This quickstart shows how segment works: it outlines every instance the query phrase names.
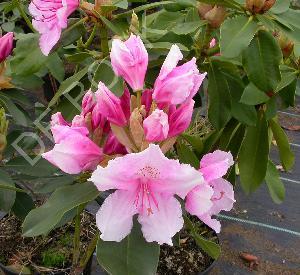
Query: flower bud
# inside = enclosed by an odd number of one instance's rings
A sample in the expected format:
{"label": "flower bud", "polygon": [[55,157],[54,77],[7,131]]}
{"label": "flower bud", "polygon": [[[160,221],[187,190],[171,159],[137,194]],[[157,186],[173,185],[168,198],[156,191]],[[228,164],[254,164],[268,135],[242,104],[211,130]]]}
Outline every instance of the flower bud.
{"label": "flower bud", "polygon": [[58,125],[69,125],[69,124],[63,117],[61,113],[62,112],[58,112],[56,113],[51,116],[51,120],[50,122],[51,126]]}
{"label": "flower bud", "polygon": [[6,119],[5,110],[2,108],[0,108],[0,161],[2,158],[2,154],[4,151],[6,147],[7,143],[7,138],[6,140],[8,125],[8,121]]}
{"label": "flower bud", "polygon": [[251,12],[255,14],[258,13],[263,13],[267,11],[275,4],[276,0],[246,0],[246,9]]}
{"label": "flower bud", "polygon": [[213,7],[212,5],[199,2],[198,5],[198,12],[201,18],[204,19],[205,19],[205,14],[210,11]]}
{"label": "flower bud", "polygon": [[287,36],[286,36],[282,33],[280,33],[278,37],[278,41],[284,57],[289,57],[292,52],[294,47],[294,43],[290,40],[289,40]]}
{"label": "flower bud", "polygon": [[96,103],[95,98],[95,97],[94,93],[90,90],[88,91],[87,91],[82,100],[82,114],[85,115],[90,112],[92,112],[93,109]]}
{"label": "flower bud", "polygon": [[129,26],[129,31],[134,34],[137,34],[139,31],[139,21],[138,17],[134,11],[133,11],[131,19],[130,28]]}
{"label": "flower bud", "polygon": [[224,21],[226,17],[227,13],[225,8],[221,6],[214,6],[213,9],[212,9],[206,13],[204,17],[209,23],[211,27],[215,28],[219,28]]}
{"label": "flower bud", "polygon": [[169,130],[168,116],[164,111],[157,109],[155,111],[144,120],[143,125],[145,132],[145,139],[150,142],[156,142],[161,141],[167,138]]}
{"label": "flower bud", "polygon": [[0,38],[0,63],[4,61],[10,54],[12,50],[13,46],[14,33],[10,32]]}

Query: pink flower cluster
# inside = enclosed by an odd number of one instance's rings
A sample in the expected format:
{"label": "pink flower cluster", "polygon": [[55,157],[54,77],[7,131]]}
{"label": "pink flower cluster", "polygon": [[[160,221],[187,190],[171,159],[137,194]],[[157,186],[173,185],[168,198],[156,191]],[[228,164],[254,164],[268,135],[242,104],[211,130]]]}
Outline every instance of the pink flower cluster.
{"label": "pink flower cluster", "polygon": [[113,41],[111,53],[112,66],[116,74],[124,78],[133,91],[132,96],[126,85],[122,97],[115,96],[101,81],[95,94],[89,90],[82,100],[82,112],[69,123],[65,121],[59,112],[52,116],[51,129],[56,143],[53,149],[42,156],[65,172],[74,174],[89,170],[95,170],[90,179],[100,191],[115,190],[104,202],[97,215],[97,224],[101,232],[101,238],[106,241],[120,241],[130,233],[133,222],[133,216],[137,215],[145,239],[150,242],[155,241],[161,244],[166,243],[172,245],[172,237],[183,227],[183,222],[181,206],[175,195],[185,200],[185,208],[190,214],[198,216],[201,220],[216,231],[220,232],[220,223],[211,217],[223,210],[229,211],[233,207],[234,197],[232,186],[222,178],[233,163],[232,154],[220,151],[205,155],[200,162],[200,170],[167,158],[164,154],[172,147],[179,135],[187,129],[191,121],[194,103],[193,99],[207,73],[200,74],[197,68],[195,58],[178,66],[179,61],[184,58],[178,47],[173,45],[164,62],[152,89],[143,89],[148,62],[148,55],[144,45],[139,37],[132,35],[125,43],[117,39]]}

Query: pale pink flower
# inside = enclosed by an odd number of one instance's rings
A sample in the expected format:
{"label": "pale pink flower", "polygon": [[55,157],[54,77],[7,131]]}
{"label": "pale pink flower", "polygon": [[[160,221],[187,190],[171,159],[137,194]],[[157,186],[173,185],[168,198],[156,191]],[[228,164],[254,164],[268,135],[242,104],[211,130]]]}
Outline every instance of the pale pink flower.
{"label": "pale pink flower", "polygon": [[10,32],[4,35],[5,36],[0,37],[0,63],[6,59],[11,53],[13,46],[13,42],[14,36],[13,32]]}
{"label": "pale pink flower", "polygon": [[66,126],[70,124],[63,118],[63,117],[61,113],[62,112],[58,112],[56,113],[51,116],[51,120],[50,124],[51,126],[58,125]]}
{"label": "pale pink flower", "polygon": [[143,126],[145,133],[145,137],[148,142],[155,142],[162,141],[168,137],[169,127],[168,119],[168,115],[162,110],[156,109],[143,121]]}
{"label": "pale pink flower", "polygon": [[77,174],[83,171],[95,169],[99,162],[102,160],[103,156],[102,149],[98,147],[95,143],[90,140],[87,136],[89,133],[88,129],[84,127],[72,127],[60,125],[54,125],[51,129],[54,138],[55,144],[54,148],[50,151],[42,154],[43,158],[47,159],[51,163],[59,168],[63,171],[70,174]]}
{"label": "pale pink flower", "polygon": [[193,113],[193,108],[195,103],[194,100],[188,100],[177,108],[175,105],[170,106],[169,113],[168,111],[169,120],[169,124],[170,128],[168,136],[171,137],[176,136],[184,132],[189,126],[190,125]]}
{"label": "pale pink flower", "polygon": [[134,91],[142,90],[144,86],[144,82],[145,76],[147,70],[148,62],[148,54],[146,49],[140,37],[132,34],[131,35],[128,40],[124,42],[119,39],[114,39],[112,42],[112,47],[110,55],[111,59],[111,63],[114,71],[117,75],[123,77],[130,86]]}
{"label": "pale pink flower", "polygon": [[[126,106],[130,104],[129,102],[130,98],[128,96],[127,92],[124,92],[123,97],[119,98],[115,95],[106,87],[104,83],[100,82],[96,94],[97,105],[99,113],[100,113],[112,123],[117,125],[120,126],[124,126],[127,124],[128,120],[128,109],[124,110],[124,106]],[[126,104],[122,101],[126,101],[127,99],[128,103]]]}
{"label": "pale pink flower", "polygon": [[212,48],[216,46],[216,42],[217,43],[215,38],[212,38],[212,39],[209,44],[209,48]]}
{"label": "pale pink flower", "polygon": [[223,210],[227,211],[231,210],[235,201],[233,187],[229,182],[222,178],[227,172],[228,169],[234,164],[232,154],[218,150],[203,157],[200,162],[200,171],[206,181],[203,186],[201,184],[195,188],[187,195],[186,204],[186,210],[193,215],[195,215],[206,224],[216,231],[218,234],[220,231],[221,225],[219,221],[211,217],[218,214]]}
{"label": "pale pink flower", "polygon": [[71,124],[73,128],[74,127],[87,127],[85,119],[86,118],[82,115],[76,115],[73,119]]}
{"label": "pale pink flower", "polygon": [[188,99],[192,99],[199,89],[207,73],[200,74],[196,64],[196,58],[193,58],[189,61],[180,66],[177,66],[178,63],[183,57],[182,53],[177,45],[173,45],[170,50],[163,64],[158,77],[155,82],[154,86],[153,99],[158,103],[169,105],[175,104],[180,104],[184,102]]}
{"label": "pale pink flower", "polygon": [[68,17],[76,10],[79,4],[79,0],[32,0],[29,6],[29,10],[31,14],[34,18],[32,22],[35,29],[41,34],[40,41],[40,47],[43,54],[47,56],[50,52],[52,48],[56,45],[60,38],[62,30],[67,27],[67,21]]}
{"label": "pale pink flower", "polygon": [[132,228],[134,215],[138,213],[138,220],[142,227],[142,231],[146,241],[151,242],[155,241],[161,244],[166,243],[172,245],[172,237],[182,228],[183,224],[182,212],[180,204],[176,199],[174,195],[184,198],[190,190],[203,181],[202,175],[196,170],[189,165],[184,164],[180,164],[178,160],[173,160],[166,158],[157,145],[151,144],[147,149],[139,153],[132,153],[125,156],[109,161],[108,166],[104,168],[99,166],[90,179],[97,186],[98,190],[103,191],[114,189],[118,189],[106,199],[96,216],[97,225],[101,232],[101,238],[105,241],[115,241],[119,242],[129,234]]}

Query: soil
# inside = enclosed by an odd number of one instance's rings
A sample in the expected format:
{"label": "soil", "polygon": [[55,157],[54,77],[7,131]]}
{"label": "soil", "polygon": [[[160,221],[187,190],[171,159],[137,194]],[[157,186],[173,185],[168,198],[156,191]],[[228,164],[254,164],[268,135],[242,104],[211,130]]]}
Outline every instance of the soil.
{"label": "soil", "polygon": [[[10,266],[17,270],[23,269],[23,271],[32,272],[40,274],[52,274],[55,272],[60,271],[67,274],[69,273],[69,267],[71,266],[74,228],[72,222],[68,223],[62,227],[51,231],[47,236],[41,236],[34,238],[22,238],[21,227],[22,222],[12,215],[6,215],[0,222],[0,261],[3,265]],[[91,214],[84,212],[81,217],[82,230],[80,238],[81,242],[81,251],[84,251],[89,242],[97,231],[94,218]]]}
{"label": "soil", "polygon": [[[196,275],[205,270],[212,264],[214,260],[199,247],[194,240],[187,231],[188,230],[184,229],[179,232],[179,244],[173,246],[165,245],[161,246],[159,263],[157,271],[157,275]],[[201,231],[201,235],[207,239],[213,241],[218,242],[218,239],[216,235],[212,230],[197,219],[192,218],[193,222],[197,227],[200,234]]]}

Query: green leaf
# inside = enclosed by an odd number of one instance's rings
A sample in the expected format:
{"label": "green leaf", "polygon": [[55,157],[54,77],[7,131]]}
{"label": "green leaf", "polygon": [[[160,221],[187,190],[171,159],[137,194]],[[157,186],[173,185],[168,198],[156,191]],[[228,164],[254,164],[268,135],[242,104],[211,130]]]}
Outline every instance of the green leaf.
{"label": "green leaf", "polygon": [[261,90],[264,92],[276,91],[275,90],[281,79],[281,73],[280,75],[279,65],[282,59],[282,53],[280,48],[278,44],[272,34],[266,31],[259,31],[248,47],[244,52],[243,57],[243,64],[246,71],[249,79]]}
{"label": "green leaf", "polygon": [[12,190],[15,188],[15,184],[14,183],[8,174],[2,170],[0,170],[0,210],[7,212],[10,210],[13,205],[15,201],[16,195],[16,191]]}
{"label": "green leaf", "polygon": [[279,151],[280,159],[283,167],[286,171],[290,170],[293,166],[295,161],[295,157],[292,151],[291,150],[287,135],[286,134],[275,119],[270,119],[269,124],[273,133],[274,138],[276,141]]}
{"label": "green leaf", "polygon": [[300,29],[300,24],[299,20],[300,12],[299,10],[288,9],[286,12],[282,13],[279,15],[276,16],[283,20],[284,20],[290,24],[291,25],[299,29]]}
{"label": "green leaf", "polygon": [[241,97],[240,102],[245,104],[248,105],[257,105],[266,102],[270,99],[264,92],[259,89],[251,82],[246,86],[246,87]]}
{"label": "green leaf", "polygon": [[156,270],[158,265],[159,255],[159,244],[152,242],[153,243],[146,242],[142,234],[138,223],[134,221],[134,225],[130,234],[120,242],[110,242],[99,239],[97,246],[97,258],[100,265],[111,275],[149,275],[156,274]]}
{"label": "green leaf", "polygon": [[55,52],[49,56],[47,60],[46,65],[52,75],[60,82],[62,82],[64,79],[65,74],[63,61],[60,59],[59,55]]}
{"label": "green leaf", "polygon": [[43,55],[41,51],[38,43],[39,35],[30,33],[31,34],[23,34],[17,42],[16,47],[14,50],[14,57],[10,60],[10,64],[12,73],[23,76],[29,76],[39,71],[46,62],[48,58],[47,56]]}
{"label": "green leaf", "polygon": [[294,81],[290,83],[290,84],[279,91],[279,94],[284,104],[283,108],[284,107],[286,108],[291,106],[295,106],[295,97],[297,85],[297,79],[294,80]]}
{"label": "green leaf", "polygon": [[201,153],[203,149],[203,143],[202,138],[198,136],[194,136],[186,134],[182,134],[181,136],[190,144],[197,153]]}
{"label": "green leaf", "polygon": [[85,182],[69,186],[62,187],[56,190],[50,197],[45,204],[31,211],[27,216],[22,226],[23,228],[23,235],[27,237],[32,237],[48,233],[56,224],[58,224],[63,217],[65,213],[78,206],[92,201],[99,195],[99,191],[97,189],[93,184],[89,182]]}
{"label": "green leaf", "polygon": [[298,72],[294,70],[285,70],[281,72],[281,76],[282,76],[281,80],[277,87],[275,91],[276,93],[280,91],[284,88],[291,84],[297,77],[297,74]]}
{"label": "green leaf", "polygon": [[217,129],[220,129],[225,126],[228,121],[230,120],[231,116],[231,103],[230,92],[228,88],[228,84],[216,62],[211,62],[208,75],[209,79],[208,89],[209,103],[208,117],[213,126]]}
{"label": "green leaf", "polygon": [[283,13],[287,11],[288,11],[290,4],[290,0],[277,0],[274,5],[270,10],[270,12],[277,14]]}
{"label": "green leaf", "polygon": [[86,33],[86,30],[84,26],[83,22],[78,19],[76,19],[72,18],[68,20],[68,28],[63,31],[61,37],[57,46],[55,47],[59,47],[59,45],[67,46],[73,43],[79,39],[80,37]]}
{"label": "green leaf", "polygon": [[280,178],[279,172],[278,171],[276,167],[271,160],[269,160],[266,175],[265,180],[269,190],[269,192],[273,201],[278,204],[282,203],[285,197],[285,188]]}
{"label": "green leaf", "polygon": [[54,173],[58,171],[58,168],[53,165],[46,160],[42,158],[39,159],[33,166],[25,159],[21,156],[15,158],[10,160],[6,163],[5,168],[14,170],[16,172],[26,175],[39,177],[50,176],[54,174]]}
{"label": "green leaf", "polygon": [[13,206],[12,209],[13,212],[19,219],[24,220],[28,213],[33,209],[34,209],[35,205],[32,198],[28,194],[24,193],[17,192],[16,194],[16,198]]}
{"label": "green leaf", "polygon": [[77,86],[79,82],[87,73],[89,69],[89,66],[87,66],[72,76],[63,81],[60,86],[57,92],[49,103],[48,107],[50,107],[54,105],[61,96],[67,93]]}
{"label": "green leaf", "polygon": [[179,35],[187,34],[195,32],[195,31],[207,23],[204,21],[196,21],[194,22],[187,22],[176,24],[176,26],[171,29],[171,31]]}
{"label": "green leaf", "polygon": [[248,126],[246,130],[246,134],[241,146],[238,158],[238,163],[240,174],[240,178],[242,187],[246,194],[248,194],[256,190],[262,182],[265,177],[267,168],[268,159],[269,151],[268,130],[268,126],[264,115],[261,111],[258,116],[258,120],[256,126]]}
{"label": "green leaf", "polygon": [[177,147],[177,151],[180,161],[183,163],[189,164],[196,169],[199,169],[199,160],[195,154],[187,145],[180,143]]}
{"label": "green leaf", "polygon": [[253,17],[248,18],[242,15],[232,18],[228,18],[221,26],[220,33],[220,41],[221,55],[229,58],[233,58],[240,55],[240,54],[249,44],[253,38],[258,28],[257,22],[253,21]]}
{"label": "green leaf", "polygon": [[190,232],[190,233],[195,240],[198,246],[199,246],[209,255],[214,259],[216,259],[220,256],[221,250],[220,246],[216,243],[212,241],[210,241],[204,238],[199,234],[197,233],[197,229],[196,227],[190,219],[185,214],[184,219],[185,225],[188,229]]}

